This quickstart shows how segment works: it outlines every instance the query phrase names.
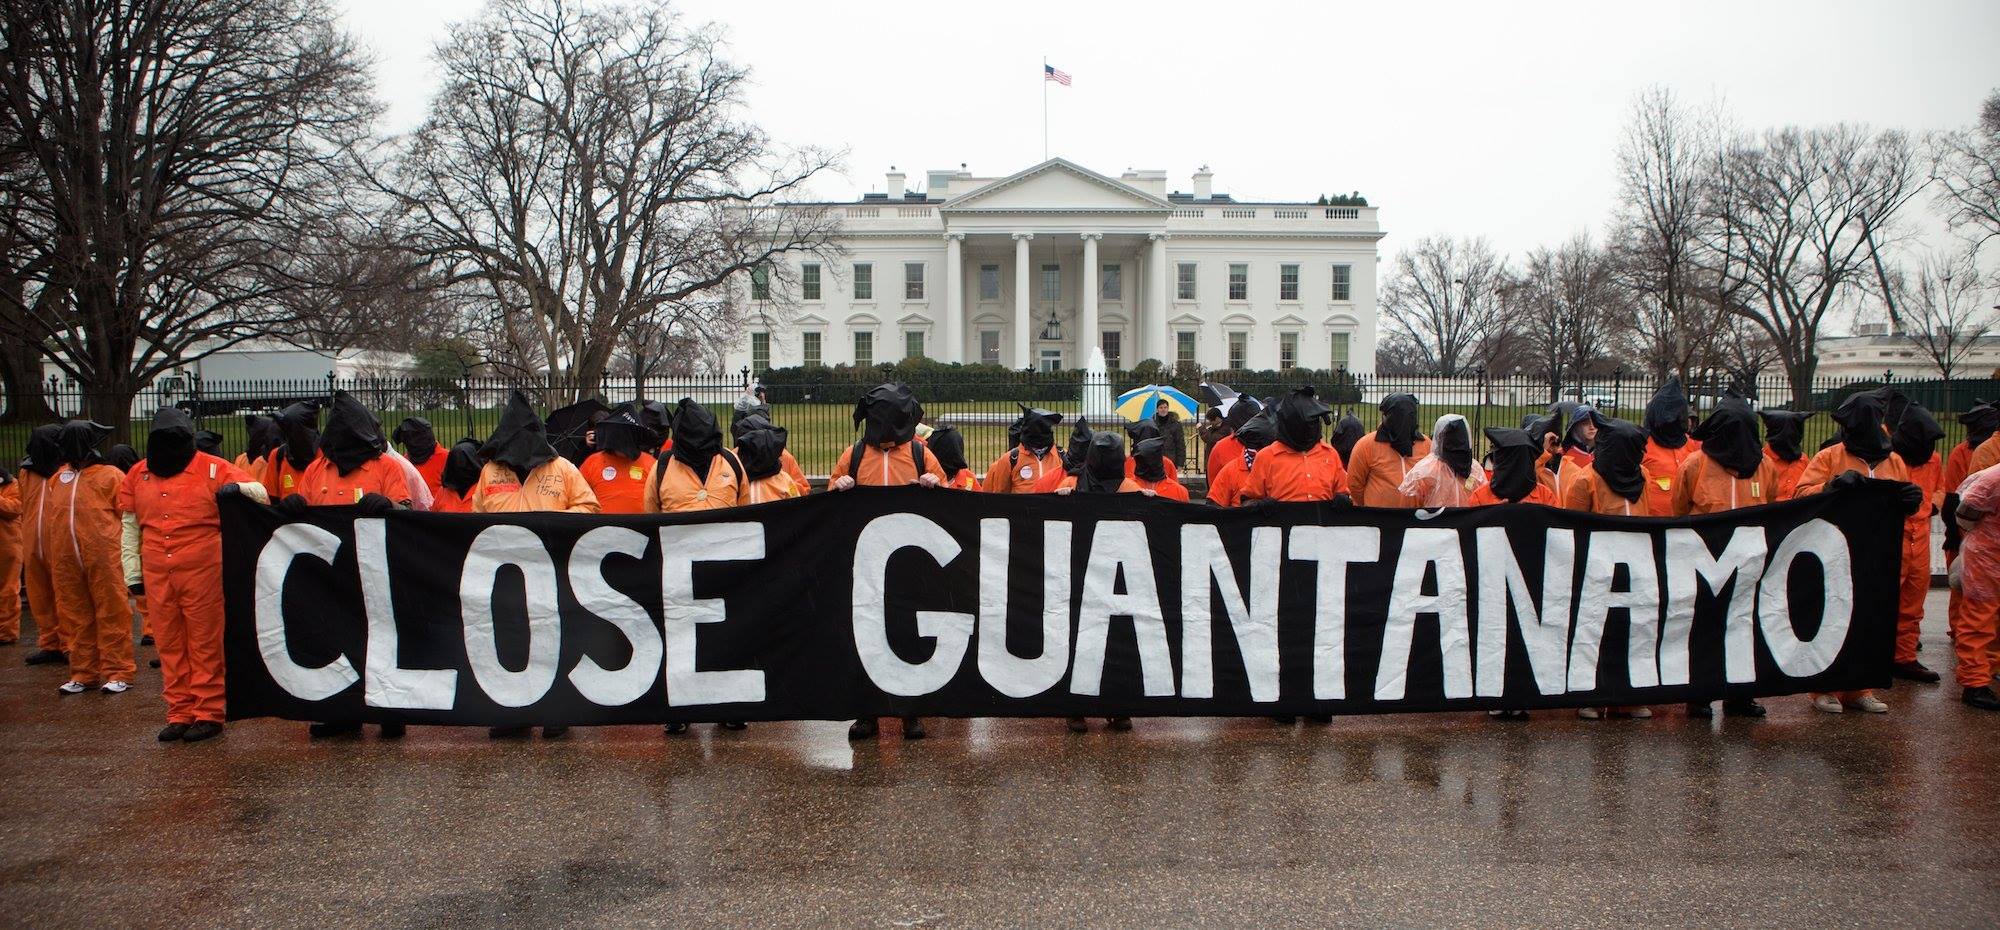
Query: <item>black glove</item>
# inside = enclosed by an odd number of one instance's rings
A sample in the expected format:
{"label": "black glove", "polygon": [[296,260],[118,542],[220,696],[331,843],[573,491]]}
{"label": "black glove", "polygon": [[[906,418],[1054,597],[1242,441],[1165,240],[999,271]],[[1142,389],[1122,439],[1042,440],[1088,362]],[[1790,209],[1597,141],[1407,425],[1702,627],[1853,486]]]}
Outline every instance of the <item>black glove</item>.
{"label": "black glove", "polygon": [[1915,515],[1922,507],[1926,496],[1923,489],[1913,484],[1903,482],[1898,488],[1900,503],[1901,501],[1905,515]]}
{"label": "black glove", "polygon": [[224,485],[217,489],[216,495],[218,499],[229,497],[239,496],[243,493],[239,484],[233,482]]}
{"label": "black glove", "polygon": [[1330,505],[1337,509],[1347,509],[1355,506],[1352,497],[1347,493],[1343,492],[1335,495],[1330,501]]}
{"label": "black glove", "polygon": [[385,515],[397,509],[395,503],[385,496],[377,493],[367,493],[356,504],[356,510],[365,516],[376,517]]}
{"label": "black glove", "polygon": [[1829,481],[1826,487],[1831,491],[1847,491],[1860,489],[1865,486],[1867,480],[1859,472],[1847,471]]}
{"label": "black glove", "polygon": [[133,596],[144,596],[145,592],[145,586],[142,581],[141,583],[128,584],[128,593]]}
{"label": "black glove", "polygon": [[1960,499],[1956,493],[1947,493],[1944,498],[1944,504],[1941,515],[1944,525],[1944,539],[1941,547],[1950,551],[1959,551],[1962,543],[1962,531],[1959,526],[1956,517]]}
{"label": "black glove", "polygon": [[288,516],[296,518],[304,515],[309,506],[305,498],[298,494],[291,494],[279,500],[276,505],[279,510]]}

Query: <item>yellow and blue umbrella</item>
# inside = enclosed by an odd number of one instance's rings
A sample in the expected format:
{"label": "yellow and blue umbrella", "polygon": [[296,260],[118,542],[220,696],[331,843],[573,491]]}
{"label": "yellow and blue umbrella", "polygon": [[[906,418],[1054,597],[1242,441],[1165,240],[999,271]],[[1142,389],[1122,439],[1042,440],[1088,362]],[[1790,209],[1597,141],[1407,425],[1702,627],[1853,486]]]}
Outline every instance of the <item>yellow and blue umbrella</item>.
{"label": "yellow and blue umbrella", "polygon": [[1195,419],[1199,406],[1195,400],[1183,392],[1170,386],[1148,385],[1122,393],[1117,399],[1114,410],[1128,422],[1138,422],[1152,418],[1162,406],[1177,413],[1182,420],[1191,422]]}

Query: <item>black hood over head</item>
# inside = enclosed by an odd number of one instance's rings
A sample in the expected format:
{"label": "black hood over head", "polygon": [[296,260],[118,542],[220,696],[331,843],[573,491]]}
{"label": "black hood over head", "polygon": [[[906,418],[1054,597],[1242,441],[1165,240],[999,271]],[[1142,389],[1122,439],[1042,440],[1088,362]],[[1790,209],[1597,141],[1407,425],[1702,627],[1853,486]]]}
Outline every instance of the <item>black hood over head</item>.
{"label": "black hood over head", "polygon": [[1911,402],[1905,393],[1892,385],[1885,385],[1870,392],[1881,402],[1883,426],[1892,432],[1898,428]]}
{"label": "black hood over head", "polygon": [[319,439],[318,428],[319,412],[317,404],[309,402],[298,402],[284,408],[277,416],[280,446],[284,460],[296,470],[303,470],[311,464],[318,451]]}
{"label": "black hood over head", "polygon": [[1692,437],[1702,443],[1701,453],[1738,479],[1748,479],[1754,476],[1762,464],[1763,456],[1758,434],[1757,419],[1744,399],[1726,396],[1693,432]]}
{"label": "black hood over head", "polygon": [[1366,433],[1365,425],[1358,417],[1349,414],[1341,416],[1335,424],[1328,441],[1339,455],[1344,466],[1350,461],[1353,448]]}
{"label": "black hood over head", "polygon": [[1317,398],[1312,385],[1304,385],[1280,398],[1276,401],[1274,419],[1279,441],[1297,452],[1309,452],[1322,441],[1326,424],[1331,418],[1331,410]]}
{"label": "black hood over head", "polygon": [[381,456],[387,447],[378,418],[357,400],[344,391],[335,391],[325,428],[320,437],[319,450],[344,476]]}
{"label": "black hood over head", "polygon": [[105,462],[105,457],[100,450],[103,442],[113,431],[110,427],[88,420],[70,420],[63,424],[58,438],[60,463],[79,471],[88,466]]}
{"label": "black hood over head", "polygon": [[476,439],[466,438],[459,441],[450,448],[440,478],[440,485],[462,496],[468,495],[477,481],[482,468],[480,457],[481,445]]}
{"label": "black hood over head", "polygon": [[176,476],[185,470],[197,451],[197,435],[192,417],[185,411],[171,406],[156,410],[147,438],[146,462],[150,473],[164,478]]}
{"label": "black hood over head", "polygon": [[1377,441],[1385,443],[1395,449],[1399,455],[1407,457],[1412,454],[1414,443],[1424,438],[1417,428],[1418,400],[1412,393],[1390,394],[1381,401],[1382,420],[1376,432]]}
{"label": "black hood over head", "polygon": [[1443,425],[1437,428],[1433,441],[1433,450],[1458,479],[1463,480],[1470,476],[1473,465],[1473,450],[1469,426],[1462,416],[1454,416],[1446,419]]}
{"label": "black hood over head", "polygon": [[647,437],[649,444],[645,451],[656,454],[670,433],[671,412],[662,401],[634,401],[633,406],[637,420],[650,431]]}
{"label": "black hood over head", "polygon": [[748,480],[760,480],[778,473],[781,469],[788,433],[783,427],[767,427],[747,432],[738,439],[737,452]]}
{"label": "black hood over head", "polygon": [[1017,443],[1038,454],[1043,454],[1055,444],[1054,428],[1064,420],[1063,414],[1020,404],[1021,414]]}
{"label": "black hood over head", "polygon": [[1066,473],[1073,475],[1079,474],[1093,439],[1093,433],[1089,427],[1086,418],[1080,417],[1074,424],[1067,448],[1063,455]]}
{"label": "black hood over head", "polygon": [[629,460],[636,460],[648,446],[657,447],[658,443],[651,433],[629,409],[621,409],[595,424],[593,428],[597,448]]}
{"label": "black hood over head", "polygon": [[131,444],[113,444],[106,457],[105,462],[122,471],[129,472],[142,458],[136,449]]}
{"label": "black hood over head", "polygon": [[392,432],[392,441],[404,447],[404,455],[412,464],[421,466],[440,450],[431,422],[422,417],[407,417]]}
{"label": "black hood over head", "polygon": [[2000,408],[1989,402],[1977,401],[1974,406],[1958,415],[1958,421],[1966,427],[1966,442],[1969,448],[1978,448],[2000,428]]}
{"label": "black hood over head", "polygon": [[1126,424],[1124,428],[1127,438],[1133,443],[1138,443],[1147,439],[1159,437],[1163,435],[1158,425],[1150,418],[1133,423]]}
{"label": "black hood over head", "polygon": [[733,404],[730,416],[732,437],[736,437],[736,425],[749,416],[760,416],[768,423],[771,417],[771,407],[756,395],[746,393],[738,398]]}
{"label": "black hood over head", "polygon": [[1891,439],[1892,448],[1912,468],[1929,463],[1935,454],[1937,443],[1946,435],[1929,410],[1919,403],[1912,402],[1907,405]]}
{"label": "black hood over head", "polygon": [[494,431],[480,449],[480,459],[503,464],[522,479],[534,469],[555,459],[558,454],[547,438],[546,426],[524,392],[517,389],[511,392]]}
{"label": "black hood over head", "polygon": [[204,429],[196,431],[195,442],[196,448],[200,451],[219,457],[223,457],[222,446],[224,439],[221,433],[211,430]]}
{"label": "black hood over head", "polygon": [[1007,439],[1007,448],[1011,449],[1021,445],[1021,432],[1025,422],[1025,417],[1018,417],[1008,425],[1006,433]]}
{"label": "black hood over head", "polygon": [[740,443],[743,437],[754,431],[773,428],[774,424],[764,415],[754,413],[745,417],[733,420],[731,427],[731,438],[732,442]]}
{"label": "black hood over head", "polygon": [[1102,431],[1093,435],[1086,453],[1082,473],[1078,476],[1077,491],[1099,493],[1110,493],[1118,491],[1125,478],[1126,457],[1123,439],[1116,432]]}
{"label": "black hood over head", "polygon": [[35,427],[30,433],[26,446],[25,455],[20,464],[21,470],[34,472],[44,478],[52,477],[60,467],[62,456],[61,448],[62,424],[51,423]]}
{"label": "black hood over head", "polygon": [[1519,502],[1532,493],[1537,484],[1536,463],[1542,451],[1541,434],[1525,430],[1496,427],[1490,427],[1483,430],[1489,445],[1488,459],[1493,468],[1489,483],[1494,495],[1507,502]]}
{"label": "black hood over head", "polygon": [[1642,426],[1654,442],[1665,448],[1676,449],[1683,447],[1688,439],[1687,424],[1690,409],[1687,395],[1679,377],[1675,375],[1660,387],[1646,405]]}
{"label": "black hood over head", "polygon": [[1640,499],[1645,483],[1642,467],[1648,436],[1639,427],[1626,421],[1613,418],[1604,418],[1595,445],[1592,466],[1609,489],[1628,502],[1636,502]]}
{"label": "black hood over head", "polygon": [[1134,462],[1134,473],[1137,478],[1151,483],[1166,479],[1165,454],[1166,442],[1164,437],[1152,437],[1135,442],[1132,447],[1131,456]]}
{"label": "black hood over head", "polygon": [[694,471],[701,480],[706,481],[711,463],[722,448],[722,437],[720,427],[714,415],[706,406],[684,397],[676,405],[673,422],[674,444],[670,454]]}
{"label": "black hood over head", "polygon": [[245,448],[245,458],[252,463],[264,460],[283,441],[278,422],[275,418],[258,415],[246,415],[244,419],[246,433]]}
{"label": "black hood over head", "polygon": [[1781,462],[1796,462],[1805,456],[1802,447],[1804,423],[1814,415],[1813,411],[1798,412],[1786,410],[1767,410],[1757,412],[1764,426],[1765,442]]}
{"label": "black hood over head", "polygon": [[924,445],[937,459],[940,467],[948,477],[955,476],[961,471],[970,468],[966,458],[963,434],[949,424],[934,427]]}
{"label": "black hood over head", "polygon": [[1278,441],[1279,433],[1274,411],[1265,410],[1249,420],[1237,432],[1237,437],[1246,451],[1245,460],[1247,465],[1254,456],[1254,453],[1263,449]]}
{"label": "black hood over head", "polygon": [[1893,449],[1883,428],[1884,401],[1878,392],[1861,392],[1850,395],[1834,411],[1832,418],[1841,428],[1838,439],[1848,453],[1873,466],[1886,459]]}
{"label": "black hood over head", "polygon": [[[924,414],[923,407],[909,387],[901,382],[890,382],[870,389],[857,403],[853,413],[853,423],[863,427],[863,442],[878,447],[911,442],[915,438],[916,429]],[[676,431],[676,444],[680,439]]]}

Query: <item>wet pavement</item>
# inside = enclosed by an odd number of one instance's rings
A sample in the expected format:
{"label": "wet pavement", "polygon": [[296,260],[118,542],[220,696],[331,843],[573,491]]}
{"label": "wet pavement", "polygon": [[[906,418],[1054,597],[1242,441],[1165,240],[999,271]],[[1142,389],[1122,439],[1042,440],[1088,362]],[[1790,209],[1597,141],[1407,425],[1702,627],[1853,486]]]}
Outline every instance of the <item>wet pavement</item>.
{"label": "wet pavement", "polygon": [[21,665],[22,645],[0,648],[0,866],[0,926],[231,926],[746,925],[917,926],[1326,924],[1538,926],[1693,925],[1993,927],[1999,920],[2000,716],[1962,708],[1949,678],[1941,595],[1933,595],[1922,655],[1948,682],[1891,690],[1889,716],[1816,714],[1801,697],[1772,699],[1767,720],[1690,721],[1675,707],[1650,720],[1588,721],[1552,711],[1515,725],[1463,713],[1338,719],[1331,726],[1281,726],[1262,720],[1138,720],[1135,732],[1068,735],[1059,721],[934,721],[929,740],[902,744],[889,724],[881,739],[852,747],[838,724],[769,724],[730,734],[705,726],[672,740],[649,726],[578,730],[563,740],[489,743],[483,731],[414,728],[404,741],[307,742],[303,724],[249,720],[208,744],[159,744],[158,671],[141,668],[141,685],[124,696],[57,696],[62,671]]}

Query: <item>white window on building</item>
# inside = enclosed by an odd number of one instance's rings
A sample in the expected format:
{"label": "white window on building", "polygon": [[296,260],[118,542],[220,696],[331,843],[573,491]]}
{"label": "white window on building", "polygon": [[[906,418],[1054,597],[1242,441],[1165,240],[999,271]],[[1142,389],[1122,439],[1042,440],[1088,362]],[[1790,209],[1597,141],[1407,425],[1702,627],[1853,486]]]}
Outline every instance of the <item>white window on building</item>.
{"label": "white window on building", "polygon": [[855,366],[866,367],[874,365],[873,338],[874,333],[870,331],[857,331],[852,334],[853,344],[853,362]]}
{"label": "white window on building", "polygon": [[981,264],[979,271],[979,288],[978,295],[981,300],[998,300],[1000,296],[1000,266],[996,264]]}
{"label": "white window on building", "polygon": [[922,262],[905,263],[905,300],[923,300],[925,295],[925,267]]}
{"label": "white window on building", "polygon": [[752,332],[751,337],[751,366],[753,374],[761,374],[770,370],[770,334],[766,332]]}
{"label": "white window on building", "polygon": [[1299,272],[1300,266],[1296,264],[1280,264],[1279,269],[1279,300],[1284,301],[1297,301],[1299,297]]}
{"label": "white window on building", "polygon": [[1351,301],[1351,274],[1352,266],[1347,264],[1336,264],[1331,266],[1332,274],[1331,301]]}
{"label": "white window on building", "polygon": [[760,265],[752,268],[750,272],[751,299],[761,301],[770,300],[770,272],[767,266]]}
{"label": "white window on building", "polygon": [[816,367],[823,365],[822,354],[822,333],[809,331],[801,334],[802,365],[809,367]]}
{"label": "white window on building", "polygon": [[1195,300],[1197,293],[1197,264],[1190,262],[1182,262],[1177,265],[1177,300]]}
{"label": "white window on building", "polygon": [[1228,299],[1232,301],[1240,301],[1247,300],[1247,294],[1248,264],[1234,263],[1228,266]]}
{"label": "white window on building", "polygon": [[1100,272],[1100,300],[1122,300],[1122,266],[1118,264],[1104,264]]}
{"label": "white window on building", "polygon": [[914,359],[923,358],[925,354],[924,347],[924,333],[920,330],[906,330],[905,335],[905,358]]}
{"label": "white window on building", "polygon": [[1336,370],[1345,370],[1349,367],[1351,334],[1342,332],[1331,334],[1331,367]]}
{"label": "white window on building", "polygon": [[802,299],[808,301],[821,301],[821,266],[818,262],[803,263],[801,270],[801,279]]}
{"label": "white window on building", "polygon": [[1279,369],[1284,370],[1289,370],[1297,368],[1299,340],[1298,332],[1281,332],[1279,336]]}
{"label": "white window on building", "polygon": [[1040,269],[1040,296],[1042,300],[1049,301],[1059,300],[1061,296],[1061,273],[1059,264],[1043,264]]}
{"label": "white window on building", "polygon": [[872,263],[855,263],[853,269],[854,299],[859,300],[873,300]]}
{"label": "white window on building", "polygon": [[1228,356],[1228,368],[1236,370],[1241,370],[1247,368],[1247,355],[1248,333],[1241,331],[1232,331],[1227,334]]}
{"label": "white window on building", "polygon": [[1060,349],[1045,348],[1040,351],[1038,370],[1045,373],[1062,371],[1062,353]]}
{"label": "white window on building", "polygon": [[1185,366],[1193,366],[1197,364],[1196,348],[1197,344],[1197,333],[1193,331],[1176,331],[1176,360],[1178,365]]}
{"label": "white window on building", "polygon": [[990,365],[1000,365],[1000,352],[1001,332],[997,330],[983,330],[979,332],[980,363]]}
{"label": "white window on building", "polygon": [[1121,358],[1122,340],[1122,332],[1115,330],[1101,331],[1100,340],[1100,347],[1105,357],[1106,366],[1110,370],[1122,370]]}

